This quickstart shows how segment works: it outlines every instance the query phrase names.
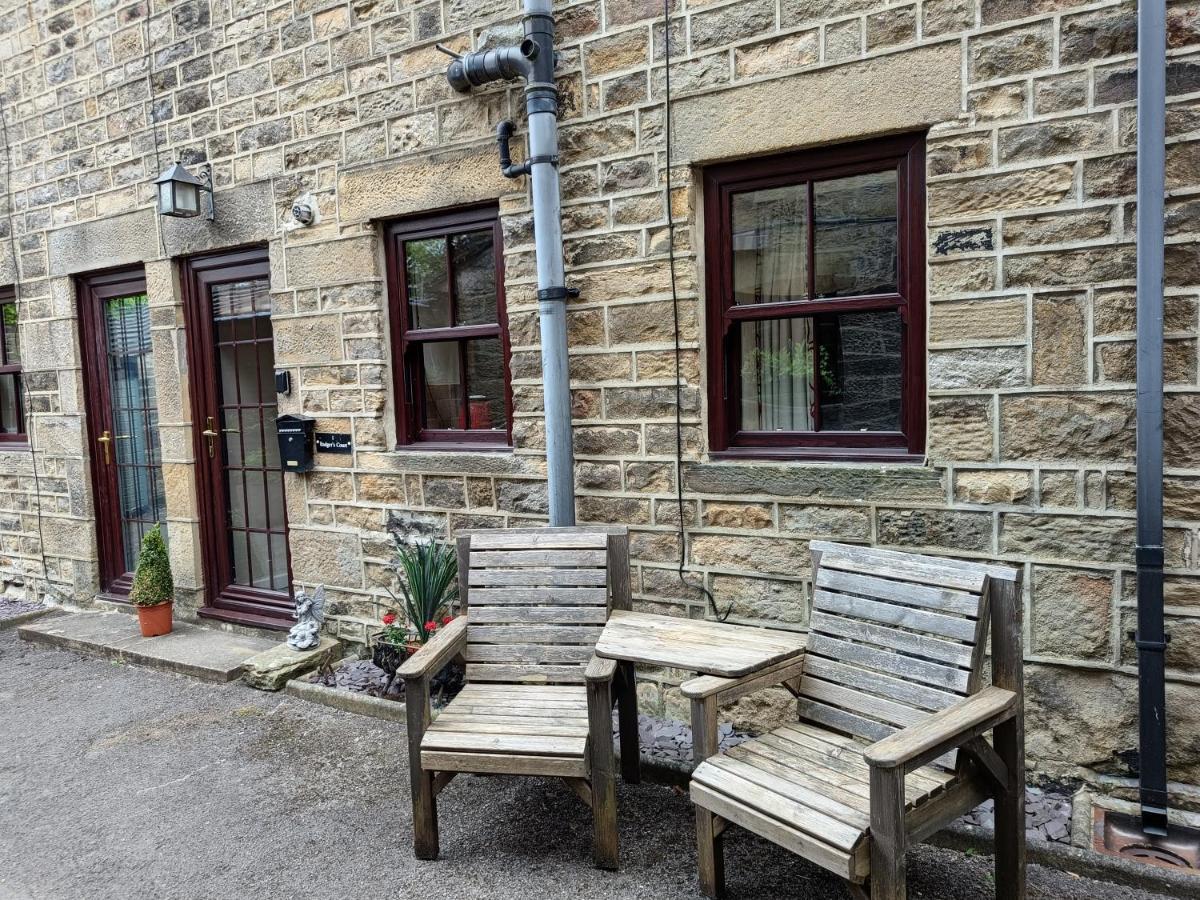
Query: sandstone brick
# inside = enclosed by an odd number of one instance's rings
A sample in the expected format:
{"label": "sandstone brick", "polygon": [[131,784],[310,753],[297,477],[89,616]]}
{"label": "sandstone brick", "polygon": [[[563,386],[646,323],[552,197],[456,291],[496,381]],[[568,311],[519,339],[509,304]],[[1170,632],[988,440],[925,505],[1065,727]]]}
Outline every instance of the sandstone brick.
{"label": "sandstone brick", "polygon": [[1024,125],[1003,129],[999,132],[999,158],[1001,162],[1029,161],[1083,152],[1099,152],[1113,147],[1112,117],[1105,113],[1096,115],[1056,119],[1029,125]]}
{"label": "sandstone brick", "polygon": [[810,563],[806,543],[802,541],[770,538],[698,533],[691,538],[691,558],[694,564],[726,571],[743,571],[753,573],[773,573],[793,576],[810,571]]}
{"label": "sandstone brick", "polygon": [[1006,256],[1004,263],[1004,287],[1052,287],[1084,285],[1133,279],[1136,273],[1135,246],[1128,244]]}
{"label": "sandstone brick", "polygon": [[1071,197],[1074,189],[1074,167],[1066,163],[995,175],[979,176],[968,179],[940,182],[931,185],[929,191],[929,213],[931,219],[938,220],[957,218],[973,214],[1057,205]]}
{"label": "sandstone brick", "polygon": [[840,541],[869,541],[871,536],[871,520],[869,511],[859,506],[845,506],[780,504],[780,530],[804,537]]}
{"label": "sandstone brick", "polygon": [[1040,22],[998,33],[972,38],[969,43],[970,69],[971,80],[979,81],[994,79],[1048,67],[1052,59],[1054,38],[1052,23]]}
{"label": "sandstone brick", "polygon": [[1025,352],[1024,347],[988,347],[933,351],[928,356],[928,379],[930,388],[934,390],[961,389],[967,388],[976,389],[1020,386],[1027,383]]}
{"label": "sandstone brick", "polygon": [[905,548],[940,548],[974,552],[992,552],[992,535],[993,527],[991,514],[982,512],[962,512],[928,509],[879,509],[877,513],[876,538],[879,544]]}
{"label": "sandstone brick", "polygon": [[723,609],[727,603],[732,607],[732,614],[740,618],[758,619],[768,622],[801,625],[807,624],[809,603],[804,584],[800,582],[717,574],[712,578],[712,592]]}
{"label": "sandstone brick", "polygon": [[707,49],[741,40],[773,29],[775,24],[775,3],[771,0],[744,0],[740,3],[719,8],[709,12],[698,12],[691,17],[690,30],[693,51]]}
{"label": "sandstone brick", "polygon": [[1060,32],[1060,60],[1066,64],[1091,61],[1107,56],[1136,52],[1137,30],[1136,9],[1122,5],[1063,17]]}
{"label": "sandstone brick", "polygon": [[774,515],[771,505],[710,502],[704,504],[702,520],[704,525],[711,527],[742,529],[772,529],[774,525]]}
{"label": "sandstone brick", "polygon": [[1012,459],[1126,461],[1132,458],[1134,449],[1134,404],[1131,395],[1118,393],[1094,393],[1090,394],[1058,394],[1014,395],[1001,397],[1000,450],[1002,459]]}
{"label": "sandstone brick", "polygon": [[993,403],[989,397],[942,397],[931,399],[929,405],[928,440],[928,455],[935,460],[985,461],[993,458]]}
{"label": "sandstone brick", "polygon": [[608,37],[598,39],[585,45],[584,62],[590,77],[646,65],[649,57],[649,31],[645,29],[633,29]]}
{"label": "sandstone brick", "polygon": [[1006,247],[1016,247],[1088,241],[1107,237],[1112,233],[1113,211],[1105,206],[1075,211],[1068,211],[1006,218],[1003,223],[1003,238]]}
{"label": "sandstone brick", "polygon": [[1113,579],[1112,574],[1093,570],[1066,569],[1044,566],[1034,566],[1032,581],[1032,651],[1040,655],[1103,661],[1111,655]]}
{"label": "sandstone brick", "polygon": [[1025,555],[1040,559],[1053,560],[1132,564],[1135,537],[1134,523],[1130,520],[1103,516],[1052,516],[1012,512],[1001,514],[1000,549],[1003,553]]}
{"label": "sandstone brick", "polygon": [[735,49],[735,70],[738,77],[753,77],[812,65],[818,61],[820,51],[818,30],[810,30],[742,47]]}
{"label": "sandstone brick", "polygon": [[1022,470],[960,470],[955,474],[954,493],[956,501],[974,504],[1024,505],[1032,501],[1032,478],[1030,472]]}
{"label": "sandstone brick", "polygon": [[998,297],[937,303],[931,306],[929,313],[929,333],[931,342],[957,342],[980,340],[1024,339],[1027,330],[1026,300],[1021,297]]}
{"label": "sandstone brick", "polygon": [[1032,363],[1034,384],[1045,385],[1084,384],[1087,379],[1087,298],[1081,294],[1035,294],[1033,301],[1033,344]]}

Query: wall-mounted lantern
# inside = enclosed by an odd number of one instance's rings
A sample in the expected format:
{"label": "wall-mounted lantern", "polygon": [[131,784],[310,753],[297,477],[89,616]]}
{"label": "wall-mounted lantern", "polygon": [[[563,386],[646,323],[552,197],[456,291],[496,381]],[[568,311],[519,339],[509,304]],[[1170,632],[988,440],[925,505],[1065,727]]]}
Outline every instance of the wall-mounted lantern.
{"label": "wall-mounted lantern", "polygon": [[215,221],[215,203],[213,194],[211,165],[206,163],[203,168],[203,177],[195,177],[180,162],[175,162],[156,179],[159,215],[186,218],[198,216],[201,212],[200,194],[205,191],[209,197],[207,220]]}

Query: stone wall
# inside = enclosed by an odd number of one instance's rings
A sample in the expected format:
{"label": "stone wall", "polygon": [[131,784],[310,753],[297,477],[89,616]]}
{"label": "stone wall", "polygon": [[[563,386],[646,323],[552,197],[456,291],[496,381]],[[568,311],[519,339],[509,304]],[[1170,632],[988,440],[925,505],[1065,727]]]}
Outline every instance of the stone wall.
{"label": "stone wall", "polygon": [[[582,291],[569,310],[579,519],[632,525],[635,590],[641,608],[699,617],[705,601],[674,573],[680,549],[675,460],[675,365],[664,192],[667,176],[678,230],[687,578],[706,585],[736,620],[805,627],[809,538],[831,538],[1010,562],[1025,568],[1031,760],[1040,773],[1125,772],[1136,741],[1135,667],[1126,633],[1133,615],[1134,3],[1105,0],[673,0],[676,165],[665,171],[664,40],[660,0],[573,0],[555,4],[560,16],[564,214],[569,281]],[[270,244],[277,360],[298,387],[280,409],[317,415],[320,429],[354,434],[354,455],[321,457],[313,474],[287,479],[293,570],[299,584],[327,583],[345,636],[361,640],[377,614],[391,532],[432,534],[544,520],[547,503],[531,220],[526,185],[499,177],[492,134],[498,120],[521,112],[520,91],[499,85],[463,99],[447,88],[435,40],[459,50],[508,42],[518,33],[519,0],[28,0],[0,11],[0,57],[11,198],[3,200],[1,274],[18,266],[35,451],[0,451],[0,581],[29,580],[86,601],[97,588],[73,275],[144,261],[151,294],[172,553],[182,608],[193,607],[202,588],[181,296],[172,257],[259,241]],[[700,171],[709,162],[928,128],[928,465],[734,463],[708,458],[702,358]],[[511,453],[397,451],[379,221],[482,201],[501,203],[515,415]],[[1194,0],[1170,2],[1167,285],[1167,516],[1172,778],[1200,783],[1200,549],[1197,354],[1200,217],[1200,5]],[[151,179],[173,159],[214,164],[219,223],[162,221],[151,212]],[[680,712],[676,672],[643,672],[646,703]],[[758,724],[782,714],[783,700],[765,693],[733,713]],[[320,209],[313,227],[295,228],[288,210],[305,193]]]}

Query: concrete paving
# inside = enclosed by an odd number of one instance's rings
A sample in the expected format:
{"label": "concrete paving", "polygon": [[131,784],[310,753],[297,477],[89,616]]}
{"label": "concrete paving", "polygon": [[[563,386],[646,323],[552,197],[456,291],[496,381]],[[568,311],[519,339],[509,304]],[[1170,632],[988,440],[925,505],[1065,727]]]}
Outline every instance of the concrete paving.
{"label": "concrete paving", "polygon": [[[25,643],[9,631],[0,637],[0,895],[3,900],[142,900],[274,900],[278,898],[387,898],[520,900],[601,898],[697,899],[691,806],[682,791],[657,784],[618,787],[622,871],[601,873],[590,866],[590,813],[563,784],[546,780],[460,777],[440,797],[443,858],[432,863],[414,861],[403,726],[237,685],[216,685]],[[841,884],[789,853],[735,828],[728,831],[727,870],[731,900],[844,900]],[[910,854],[910,898],[984,900],[993,896],[990,858],[920,846]],[[1030,898],[1070,900],[1154,900],[1155,895],[1036,867],[1030,867]]]}
{"label": "concrete paving", "polygon": [[175,672],[215,682],[229,682],[241,676],[250,658],[280,646],[277,641],[212,629],[176,621],[170,634],[152,638],[142,638],[135,616],[116,612],[84,612],[57,616],[23,625],[17,630],[22,639],[42,643],[143,666]]}

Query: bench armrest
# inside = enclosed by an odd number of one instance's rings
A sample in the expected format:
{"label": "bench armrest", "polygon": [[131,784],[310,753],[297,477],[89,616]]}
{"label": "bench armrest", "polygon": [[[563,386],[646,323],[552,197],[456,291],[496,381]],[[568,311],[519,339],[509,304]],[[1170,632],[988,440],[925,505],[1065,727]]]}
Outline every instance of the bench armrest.
{"label": "bench armrest", "polygon": [[404,679],[422,678],[437,673],[465,648],[467,621],[467,616],[460,616],[442,629],[416,653],[403,663],[397,673]]}
{"label": "bench armrest", "polygon": [[589,682],[611,681],[614,677],[619,663],[612,659],[603,658],[593,655],[585,670],[585,679]]}
{"label": "bench armrest", "polygon": [[773,687],[797,678],[802,674],[804,657],[803,653],[792,658],[736,678],[730,678],[708,675],[701,675],[684,682],[681,686],[681,693],[690,700],[703,699],[714,695],[718,697],[718,702],[727,702],[768,687]]}
{"label": "bench armrest", "polygon": [[869,746],[864,752],[865,761],[874,768],[887,769],[903,767],[907,770],[916,769],[949,751],[960,748],[971,740],[1016,715],[1018,699],[1014,692],[993,686],[988,687],[932,715],[928,719],[903,729]]}

